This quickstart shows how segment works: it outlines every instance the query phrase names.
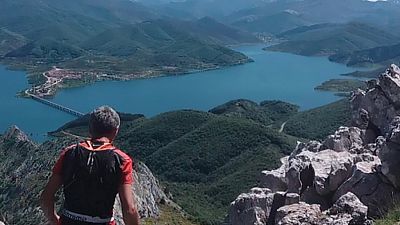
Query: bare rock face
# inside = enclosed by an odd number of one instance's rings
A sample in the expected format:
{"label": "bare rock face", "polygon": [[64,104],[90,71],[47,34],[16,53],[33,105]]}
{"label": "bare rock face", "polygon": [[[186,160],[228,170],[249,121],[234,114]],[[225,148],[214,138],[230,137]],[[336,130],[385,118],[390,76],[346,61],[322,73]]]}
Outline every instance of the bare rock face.
{"label": "bare rock face", "polygon": [[362,130],[356,127],[340,127],[338,131],[335,132],[335,134],[331,135],[325,140],[323,144],[326,149],[330,149],[336,151],[349,151],[355,149],[362,148],[363,144],[363,135],[364,135]]}
{"label": "bare rock face", "polygon": [[400,157],[400,117],[395,117],[389,128],[390,130],[387,136],[386,141],[381,147],[379,151],[379,156],[382,161],[382,166],[381,170],[383,174],[387,177],[396,188],[400,188],[400,173],[399,169]]}
{"label": "bare rock face", "polygon": [[315,155],[314,159],[312,161],[312,165],[315,172],[314,185],[318,194],[322,195],[326,195],[336,190],[351,174],[351,170],[353,163],[353,156],[348,152],[336,152],[332,150],[324,150]]}
{"label": "bare rock face", "polygon": [[[264,201],[265,196],[251,195],[244,207],[238,200],[232,203],[231,209],[240,206],[247,215],[262,215],[256,220],[252,217],[251,223],[246,223],[245,217],[240,217],[231,216],[232,210],[230,212],[230,224],[238,224],[293,225],[298,224],[349,225],[368,225],[373,223],[366,218],[380,217],[396,202],[400,201],[400,68],[392,64],[376,81],[368,82],[368,90],[359,90],[353,93],[351,100],[354,127],[341,127],[333,134],[327,137],[322,143],[315,141],[298,144],[290,156],[282,159],[282,167],[272,171],[263,171],[262,186],[268,190],[268,201]],[[263,200],[263,204],[259,207],[259,197]]]}
{"label": "bare rock face", "polygon": [[6,225],[4,223],[0,221],[0,225]]}
{"label": "bare rock face", "polygon": [[16,126],[13,126],[9,128],[3,136],[3,139],[11,140],[15,140],[17,142],[24,142],[29,141],[29,139],[27,135]]}
{"label": "bare rock face", "polygon": [[366,222],[367,221],[368,207],[363,204],[354,193],[348,192],[339,198],[328,212],[329,215],[333,215],[348,214],[351,219],[348,224],[362,224]]}
{"label": "bare rock face", "polygon": [[400,79],[398,71],[400,69],[395,65],[391,65],[379,78],[375,85],[371,87],[366,91],[361,91],[355,92],[351,100],[354,113],[353,114],[353,118],[354,122],[358,127],[362,127],[368,131],[373,131],[379,136],[388,132],[389,125],[394,118],[399,115],[400,93]]}
{"label": "bare rock face", "polygon": [[269,171],[262,171],[262,175],[260,179],[260,183],[261,187],[268,187],[272,192],[285,191],[287,188],[287,183],[285,175],[286,174],[286,170],[288,166],[288,158],[290,157],[285,157],[281,159],[282,166],[279,168],[275,170]]}
{"label": "bare rock face", "polygon": [[288,205],[280,208],[277,213],[275,221],[275,224],[280,225],[319,225],[321,220],[322,214],[321,210],[319,205],[311,205],[304,203],[300,203],[298,204]]}
{"label": "bare rock face", "polygon": [[368,207],[363,204],[357,197],[357,196],[351,193],[347,193],[337,200],[333,206],[328,211],[321,211],[319,205],[313,204],[311,205],[303,202],[282,207],[278,211],[276,217],[275,224],[282,225],[305,225],[303,224],[312,225],[346,225],[353,224],[362,225],[373,224],[367,218]]}
{"label": "bare rock face", "polygon": [[[135,197],[138,211],[141,218],[157,218],[160,214],[159,204],[173,204],[168,198],[160,186],[158,181],[151,172],[147,166],[142,163],[137,163],[137,169],[133,174],[135,182],[133,186],[132,191]],[[115,203],[115,216],[117,224],[122,224],[122,213],[121,204],[119,199],[117,196]]]}
{"label": "bare rock face", "polygon": [[272,194],[270,189],[257,188],[253,188],[250,193],[241,194],[231,205],[229,212],[229,220],[232,225],[261,225],[267,223],[268,217],[271,211],[274,195]]}

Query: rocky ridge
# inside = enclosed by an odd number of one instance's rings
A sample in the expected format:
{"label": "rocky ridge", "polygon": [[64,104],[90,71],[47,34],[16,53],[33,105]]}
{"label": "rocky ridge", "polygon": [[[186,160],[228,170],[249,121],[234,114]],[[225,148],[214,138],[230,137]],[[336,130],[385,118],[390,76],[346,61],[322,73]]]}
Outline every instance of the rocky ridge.
{"label": "rocky ridge", "polygon": [[[50,174],[50,170],[54,164],[55,159],[57,158],[60,150],[60,146],[66,146],[77,141],[69,139],[58,139],[38,145],[33,142],[17,127],[13,126],[2,136],[0,136],[0,161],[2,162],[0,166],[0,193],[0,219],[6,224],[11,224],[15,225],[24,224],[44,224],[44,218],[38,203],[40,193]],[[180,208],[170,200],[164,192],[158,181],[144,163],[137,162],[135,166],[135,170],[133,174],[135,181],[132,192],[136,198],[137,207],[141,218],[156,218],[160,216],[160,204],[167,204],[176,209]],[[117,224],[123,224],[121,209],[118,196],[115,207]],[[58,205],[62,202],[59,198]]]}
{"label": "rocky ridge", "polygon": [[353,127],[341,127],[334,134],[330,135],[322,142],[312,141],[305,143],[299,143],[290,156],[281,159],[282,164],[280,168],[272,171],[263,171],[260,186],[247,193],[242,194],[231,204],[226,223],[233,225],[298,225],[302,224],[335,225],[345,224],[362,225],[373,224],[371,219],[381,217],[395,203],[400,199],[400,171],[398,167],[400,163],[400,69],[396,65],[392,65],[376,80],[369,81],[367,90],[358,90],[353,93],[351,98]]}

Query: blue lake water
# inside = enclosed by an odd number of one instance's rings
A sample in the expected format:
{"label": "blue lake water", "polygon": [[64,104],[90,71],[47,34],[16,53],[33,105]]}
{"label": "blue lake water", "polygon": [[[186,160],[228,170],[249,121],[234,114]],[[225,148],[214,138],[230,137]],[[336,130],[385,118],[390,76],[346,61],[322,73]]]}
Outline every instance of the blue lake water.
{"label": "blue lake water", "polygon": [[[116,81],[98,82],[88,86],[60,91],[52,101],[69,107],[82,112],[88,112],[98,106],[106,104],[111,106],[122,112],[139,113],[149,116],[172,110],[187,109],[208,110],[227,101],[240,98],[248,99],[258,102],[265,100],[282,100],[299,105],[303,110],[323,105],[340,99],[331,93],[315,91],[314,87],[331,78],[339,78],[341,74],[357,70],[340,64],[330,62],[326,57],[306,57],[283,53],[262,51],[262,45],[253,45],[234,48],[253,58],[255,62],[223,69],[178,76],[172,76],[150,79],[127,81]],[[29,99],[17,98],[16,93],[28,86],[25,72],[8,71],[4,67],[0,67],[0,98],[1,102],[0,113],[0,132],[5,130],[14,123],[37,140],[43,140],[47,132],[55,129],[74,118],[74,117]]]}

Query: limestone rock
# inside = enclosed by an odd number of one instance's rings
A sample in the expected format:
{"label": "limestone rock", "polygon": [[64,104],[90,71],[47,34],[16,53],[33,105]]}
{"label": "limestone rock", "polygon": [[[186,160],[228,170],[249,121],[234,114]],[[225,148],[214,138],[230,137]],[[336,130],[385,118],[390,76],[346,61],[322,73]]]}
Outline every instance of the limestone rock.
{"label": "limestone rock", "polygon": [[260,184],[262,188],[267,188],[274,192],[282,191],[286,191],[287,187],[287,183],[285,175],[288,164],[288,157],[285,157],[281,159],[282,166],[279,168],[275,170],[269,171],[262,171],[262,175],[260,179]]}
{"label": "limestone rock", "polygon": [[379,160],[375,161],[369,162],[360,162],[355,165],[353,169],[353,173],[351,177],[339,187],[333,198],[335,200],[339,199],[342,196],[349,192],[354,193],[361,201],[361,202],[367,206],[369,210],[368,215],[374,217],[382,216],[380,215],[389,209],[392,203],[394,198],[398,195],[394,187],[384,182],[379,174],[376,170],[375,167],[379,165]]}
{"label": "limestone rock", "polygon": [[289,158],[289,162],[288,169],[286,173],[286,179],[288,187],[287,192],[292,193],[300,193],[304,191],[307,187],[312,185],[314,177],[314,170],[311,165],[311,161],[314,157],[315,153],[308,151],[304,151],[299,154],[294,156],[293,158]]}
{"label": "limestone rock", "polygon": [[7,139],[9,140],[13,139],[19,142],[23,142],[30,141],[27,135],[16,126],[13,126],[9,128],[3,136],[3,139]]}
{"label": "limestone rock", "polygon": [[394,65],[392,65],[379,79],[379,84],[386,97],[392,102],[395,103],[399,103],[400,101],[400,77],[398,71],[398,67]]}
{"label": "limestone rock", "polygon": [[395,117],[390,126],[390,131],[385,142],[383,142],[378,154],[382,162],[382,166],[381,170],[383,174],[387,177],[394,186],[399,189],[400,187],[400,172],[399,168],[400,162],[400,117]]}
{"label": "limestone rock", "polygon": [[350,150],[362,148],[363,144],[363,132],[361,129],[354,127],[340,127],[338,131],[335,132],[335,134],[331,135],[325,140],[323,144],[325,149],[330,149],[336,151],[350,151]]}
{"label": "limestone rock", "polygon": [[302,152],[306,151],[313,152],[319,152],[321,149],[323,145],[320,142],[316,141],[310,141],[306,143],[300,142],[298,142],[296,147],[292,153],[291,152],[290,158],[292,158],[301,153]]}
{"label": "limestone rock", "polygon": [[348,152],[338,152],[331,150],[323,150],[325,151],[318,152],[318,154],[307,151],[301,153],[289,160],[289,168],[286,174],[286,179],[288,183],[288,192],[295,193],[301,193],[314,184],[318,194],[325,195],[336,190],[351,174],[351,168],[353,164],[353,156]]}
{"label": "limestone rock", "polygon": [[269,189],[253,188],[250,193],[242,194],[233,202],[231,204],[229,212],[229,223],[233,225],[262,225],[267,223],[268,217],[271,211],[274,196]]}
{"label": "limestone rock", "polygon": [[337,200],[333,206],[329,211],[329,215],[347,214],[350,215],[351,220],[350,220],[348,224],[361,224],[365,223],[366,220],[367,222],[368,207],[363,204],[357,197],[357,196],[350,192],[346,193],[348,194],[343,195]]}
{"label": "limestone rock", "polygon": [[4,223],[0,221],[0,225],[6,225]]}
{"label": "limestone rock", "polygon": [[294,204],[282,207],[278,210],[276,215],[275,224],[280,225],[319,225],[321,220],[322,214],[320,207],[317,205],[310,205],[302,202],[298,204]]}
{"label": "limestone rock", "polygon": [[313,159],[311,164],[314,169],[315,173],[314,184],[317,192],[321,195],[325,195],[335,191],[351,174],[351,169],[353,165],[353,156],[348,152],[337,152],[330,150],[325,150],[320,152]]}
{"label": "limestone rock", "polygon": [[[158,181],[151,172],[147,166],[139,162],[137,165],[137,171],[134,171],[134,174],[133,174],[135,182],[133,186],[132,191],[135,197],[138,211],[141,218],[157,218],[160,214],[159,204],[173,204],[168,198],[160,186]],[[122,223],[122,213],[121,204],[119,199],[117,196],[115,206],[115,217],[118,224]]]}

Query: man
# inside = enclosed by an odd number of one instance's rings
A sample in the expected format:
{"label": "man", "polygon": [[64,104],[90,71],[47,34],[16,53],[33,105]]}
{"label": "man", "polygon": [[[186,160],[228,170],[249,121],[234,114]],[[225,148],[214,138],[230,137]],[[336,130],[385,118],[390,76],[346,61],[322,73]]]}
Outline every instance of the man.
{"label": "man", "polygon": [[[91,139],[69,147],[64,149],[54,167],[53,172],[40,198],[41,207],[50,225],[116,225],[113,216],[113,207],[115,198],[118,192],[120,198],[123,212],[123,219],[126,225],[139,225],[139,219],[131,189],[133,181],[132,172],[132,159],[120,150],[114,147],[112,143],[118,132],[120,124],[120,119],[117,113],[111,108],[107,106],[102,106],[92,112],[90,116],[89,125],[89,131]],[[63,207],[59,216],[55,210],[55,195],[62,185],[65,199]]]}

